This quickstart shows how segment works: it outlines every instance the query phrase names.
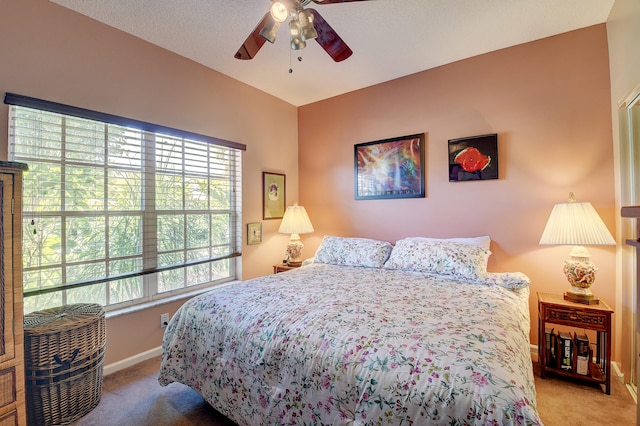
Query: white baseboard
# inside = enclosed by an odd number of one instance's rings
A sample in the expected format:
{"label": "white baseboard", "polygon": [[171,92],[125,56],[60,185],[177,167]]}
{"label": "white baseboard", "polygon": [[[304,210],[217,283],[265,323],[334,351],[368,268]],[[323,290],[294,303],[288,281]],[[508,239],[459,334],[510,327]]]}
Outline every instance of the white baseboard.
{"label": "white baseboard", "polygon": [[147,351],[125,359],[105,366],[103,370],[103,375],[108,375],[124,369],[162,354],[162,347],[158,347]]}
{"label": "white baseboard", "polygon": [[630,394],[636,403],[637,405],[637,387],[630,384],[626,384],[626,386]]}
{"label": "white baseboard", "polygon": [[615,361],[611,361],[612,372],[612,376],[618,379],[621,383],[625,383],[624,378],[624,374],[621,372],[619,364]]}
{"label": "white baseboard", "polygon": [[538,362],[538,346],[536,345],[530,344],[530,351],[531,357],[533,362]]}

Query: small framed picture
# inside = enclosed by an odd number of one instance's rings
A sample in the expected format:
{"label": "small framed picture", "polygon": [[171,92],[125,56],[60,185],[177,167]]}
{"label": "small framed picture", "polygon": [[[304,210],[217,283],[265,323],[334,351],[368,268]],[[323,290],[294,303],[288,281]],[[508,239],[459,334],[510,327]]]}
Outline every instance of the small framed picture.
{"label": "small framed picture", "polygon": [[498,157],[497,134],[482,135],[448,140],[449,156],[449,182],[483,180],[498,179]]}
{"label": "small framed picture", "polygon": [[259,221],[254,223],[247,223],[247,245],[253,245],[261,243],[262,239],[262,225]]}
{"label": "small framed picture", "polygon": [[282,219],[285,211],[285,182],[286,176],[283,174],[267,172],[263,172],[263,220],[276,219]]}

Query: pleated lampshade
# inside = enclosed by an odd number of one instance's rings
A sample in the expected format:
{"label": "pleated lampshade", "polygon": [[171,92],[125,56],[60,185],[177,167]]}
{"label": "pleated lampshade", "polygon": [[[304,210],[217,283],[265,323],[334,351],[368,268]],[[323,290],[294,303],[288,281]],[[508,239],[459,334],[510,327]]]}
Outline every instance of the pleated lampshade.
{"label": "pleated lampshade", "polygon": [[598,214],[589,202],[584,202],[569,201],[569,202],[556,204],[551,213],[539,242],[542,245],[615,245],[615,240]]}
{"label": "pleated lampshade", "polygon": [[301,234],[315,232],[305,208],[296,204],[292,206],[287,207],[278,232],[286,234]]}

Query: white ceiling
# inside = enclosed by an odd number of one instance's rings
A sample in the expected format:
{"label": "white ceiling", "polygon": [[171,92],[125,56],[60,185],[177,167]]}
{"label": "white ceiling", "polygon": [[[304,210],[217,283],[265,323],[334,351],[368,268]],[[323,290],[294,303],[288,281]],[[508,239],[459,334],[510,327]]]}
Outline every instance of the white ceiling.
{"label": "white ceiling", "polygon": [[316,9],[351,48],[355,54],[343,62],[335,63],[315,41],[310,41],[305,49],[292,52],[289,48],[287,26],[283,25],[274,44],[266,43],[253,60],[245,61],[234,59],[235,53],[269,8],[269,0],[50,0],[61,5],[181,55],[297,106],[303,105],[477,55],[565,32],[605,22],[615,0],[383,0],[355,1],[339,4],[312,4],[308,6]]}

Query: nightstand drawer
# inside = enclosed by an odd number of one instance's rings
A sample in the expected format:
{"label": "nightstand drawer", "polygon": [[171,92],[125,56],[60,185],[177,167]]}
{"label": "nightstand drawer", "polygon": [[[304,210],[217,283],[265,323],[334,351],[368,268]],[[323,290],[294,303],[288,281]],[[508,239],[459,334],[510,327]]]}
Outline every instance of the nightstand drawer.
{"label": "nightstand drawer", "polygon": [[581,324],[589,326],[590,329],[604,331],[608,330],[607,325],[608,315],[604,313],[591,311],[552,306],[547,306],[545,310],[545,321],[561,324],[565,323],[574,326],[580,325]]}

